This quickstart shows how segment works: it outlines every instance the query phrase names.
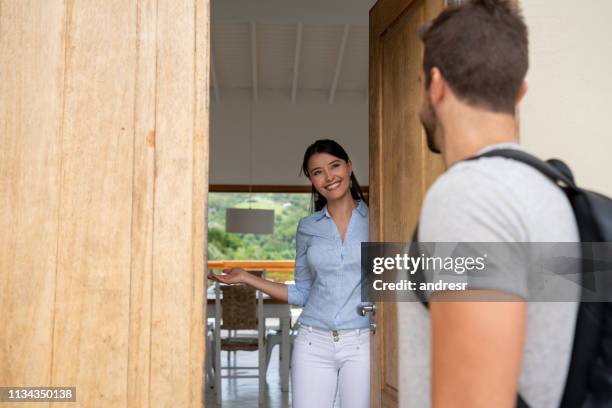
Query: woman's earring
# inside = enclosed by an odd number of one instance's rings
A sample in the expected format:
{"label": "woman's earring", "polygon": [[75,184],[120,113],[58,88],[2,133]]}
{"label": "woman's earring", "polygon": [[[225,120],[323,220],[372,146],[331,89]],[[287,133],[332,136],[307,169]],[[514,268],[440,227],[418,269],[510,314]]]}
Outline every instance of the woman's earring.
{"label": "woman's earring", "polygon": [[349,188],[353,188],[353,183],[352,178],[349,183]]}
{"label": "woman's earring", "polygon": [[318,192],[314,192],[314,199],[316,202],[319,198]]}

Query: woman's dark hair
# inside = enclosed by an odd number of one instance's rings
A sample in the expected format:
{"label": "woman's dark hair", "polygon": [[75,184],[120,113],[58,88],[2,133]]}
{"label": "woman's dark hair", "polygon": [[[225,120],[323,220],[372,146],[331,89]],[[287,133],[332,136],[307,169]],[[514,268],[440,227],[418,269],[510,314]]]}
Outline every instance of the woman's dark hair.
{"label": "woman's dark hair", "polygon": [[[349,160],[349,156],[339,143],[329,139],[321,139],[316,141],[307,148],[305,152],[302,167],[302,172],[306,177],[310,177],[308,169],[308,161],[314,154],[321,153],[326,153],[348,162]],[[311,207],[311,211],[318,211],[324,208],[327,202],[326,198],[317,192],[314,186],[312,186]],[[350,191],[353,199],[365,201],[365,199],[358,182],[353,172],[352,171],[350,178],[351,182]]]}

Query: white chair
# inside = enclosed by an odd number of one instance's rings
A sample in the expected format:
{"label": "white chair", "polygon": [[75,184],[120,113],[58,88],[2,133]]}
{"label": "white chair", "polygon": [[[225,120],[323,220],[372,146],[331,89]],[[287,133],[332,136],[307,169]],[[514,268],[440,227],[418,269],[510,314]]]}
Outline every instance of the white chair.
{"label": "white chair", "polygon": [[214,380],[213,357],[215,354],[214,327],[214,324],[208,323],[206,329],[206,336],[207,342],[206,346],[205,363],[205,370],[206,374],[205,383],[209,388],[214,388]]}
{"label": "white chair", "polygon": [[[279,348],[282,344],[282,330],[274,330],[276,331],[269,332],[266,336],[265,342],[266,344],[266,363],[265,372],[267,373],[273,349],[276,345],[279,345]],[[290,350],[289,355],[291,359],[292,354],[294,339],[296,335],[294,334],[292,329],[290,329],[289,342],[290,340]],[[279,352],[279,359],[282,359],[282,353]]]}

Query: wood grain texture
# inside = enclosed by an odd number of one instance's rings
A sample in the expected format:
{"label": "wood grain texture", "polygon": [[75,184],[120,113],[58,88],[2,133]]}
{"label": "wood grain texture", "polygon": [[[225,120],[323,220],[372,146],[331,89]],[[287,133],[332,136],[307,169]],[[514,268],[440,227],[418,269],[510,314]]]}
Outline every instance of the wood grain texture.
{"label": "wood grain texture", "polygon": [[[418,79],[422,69],[422,45],[416,31],[428,18],[442,9],[442,0],[379,0],[370,13],[370,224],[370,241],[408,242],[417,223],[424,194],[428,187],[443,170],[440,158],[428,152],[419,116],[421,91]],[[372,407],[397,407],[400,392],[399,375],[397,304],[392,302],[382,302],[377,305],[376,322],[378,326],[377,333],[373,338],[371,359],[372,377]]]}
{"label": "wood grain texture", "polygon": [[195,5],[195,53],[194,76],[195,93],[194,108],[193,158],[192,219],[192,269],[191,320],[190,343],[190,408],[202,408],[204,401],[204,372],[205,346],[206,304],[205,300],[207,284],[207,254],[206,245],[208,181],[209,144],[208,133],[209,126],[210,52],[209,48],[210,40],[210,6],[208,2],[197,1]]}
{"label": "wood grain texture", "polygon": [[53,353],[51,385],[77,385],[77,397],[81,405],[124,406],[127,398],[127,353],[129,316],[132,195],[134,74],[136,65],[134,42],[125,40],[135,38],[135,1],[114,0],[101,3],[71,2],[66,6],[65,63],[65,82],[62,127],[59,231]]}
{"label": "wood grain texture", "polygon": [[191,371],[190,345],[192,300],[194,284],[193,267],[193,224],[194,218],[192,194],[194,183],[194,165],[193,161],[195,100],[195,2],[188,0],[157,0],[157,50],[155,166],[153,232],[153,286],[152,301],[150,402],[152,407],[189,406],[191,397],[189,388]]}
{"label": "wood grain texture", "polygon": [[153,230],[155,163],[156,54],[157,42],[156,32],[157,14],[157,0],[142,0],[137,3],[136,32],[135,44],[137,57],[137,67],[135,73],[134,118],[133,144],[134,150],[132,208],[130,310],[127,390],[129,407],[149,407],[151,323],[153,254]]}
{"label": "wood grain texture", "polygon": [[[78,0],[0,1],[0,214],[0,313],[7,318],[0,335],[0,385],[27,386],[77,386],[77,407],[139,407],[202,406],[204,351],[205,222],[208,173],[208,125],[209,1],[113,0],[100,3]],[[50,406],[38,403],[19,406]]]}
{"label": "wood grain texture", "polygon": [[[63,44],[64,26],[63,22],[64,8],[63,1],[13,1],[1,0],[0,5],[0,314],[4,319],[0,333],[0,385],[50,384],[53,327],[56,255],[57,251],[60,162],[61,115],[64,57]],[[21,407],[41,407],[36,403],[22,403]]]}
{"label": "wood grain texture", "polygon": [[382,38],[383,46],[383,101],[385,108],[382,115],[385,130],[382,151],[384,159],[382,165],[383,178],[382,197],[386,215],[382,216],[384,240],[404,242],[409,240],[418,218],[422,196],[424,174],[423,167],[424,161],[422,155],[425,141],[422,135],[422,127],[419,120],[420,90],[418,79],[421,71],[421,43],[417,36],[416,31],[423,21],[423,1],[419,0],[411,3],[409,8],[388,28]]}
{"label": "wood grain texture", "polygon": [[[376,29],[376,23],[378,11],[382,7],[380,1],[371,9],[369,19],[369,144],[369,184],[370,188],[369,207],[369,227],[370,241],[375,242],[382,240],[382,225],[381,221],[383,210],[381,189],[382,183],[382,174],[381,170],[382,158],[382,122],[381,118],[382,108],[382,62],[380,34]],[[371,374],[370,378],[371,396],[370,407],[375,408],[381,408],[382,400],[384,377],[384,362],[381,357],[385,351],[382,346],[385,334],[384,326],[378,328],[371,338],[371,345],[370,366]],[[377,310],[376,321],[377,325],[385,319],[385,305],[381,302],[376,303]]]}

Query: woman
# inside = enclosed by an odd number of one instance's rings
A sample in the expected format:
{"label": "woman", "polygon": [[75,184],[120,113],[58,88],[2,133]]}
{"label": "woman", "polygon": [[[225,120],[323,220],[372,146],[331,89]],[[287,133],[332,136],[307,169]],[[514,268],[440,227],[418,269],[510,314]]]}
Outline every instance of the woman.
{"label": "woman", "polygon": [[289,285],[268,281],[250,274],[239,268],[224,270],[225,275],[209,275],[210,278],[225,283],[245,283],[274,297],[304,308],[298,320],[299,330],[295,340],[292,358],[292,402],[294,408],[332,408],[337,390],[344,408],[367,408],[370,402],[369,318],[359,315],[358,307],[361,303],[361,282],[360,261],[361,242],[368,240],[368,209],[357,181],[352,171],[352,164],[345,150],[333,140],[318,140],[306,149],[302,166],[302,170],[312,184],[312,194],[315,213],[301,219],[297,228],[296,243],[295,284]]}

